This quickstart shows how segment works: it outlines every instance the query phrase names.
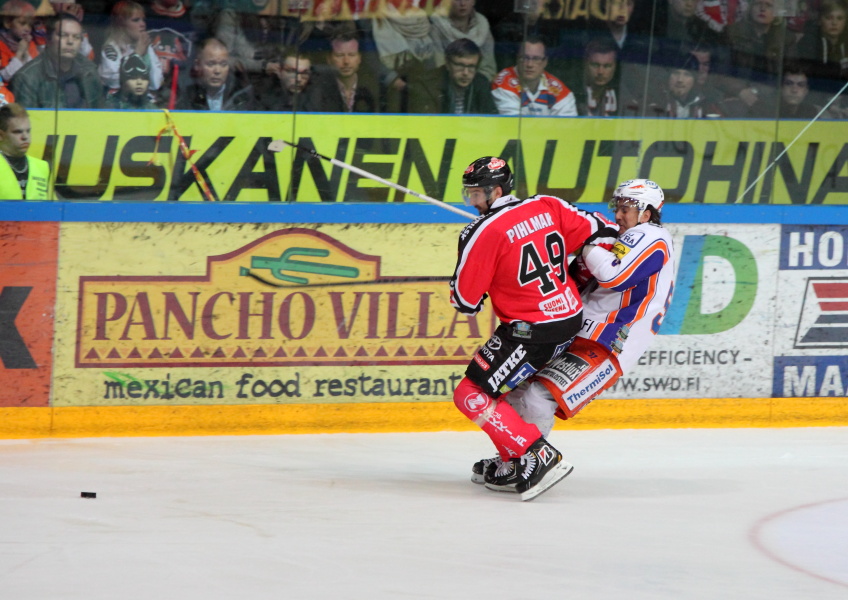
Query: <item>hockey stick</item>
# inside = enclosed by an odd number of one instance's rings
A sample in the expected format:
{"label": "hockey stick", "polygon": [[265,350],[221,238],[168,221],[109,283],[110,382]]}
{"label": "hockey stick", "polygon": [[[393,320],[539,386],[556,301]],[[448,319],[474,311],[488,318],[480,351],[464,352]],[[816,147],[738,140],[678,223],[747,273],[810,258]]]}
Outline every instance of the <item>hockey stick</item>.
{"label": "hockey stick", "polygon": [[392,188],[430,203],[434,205],[470,219],[476,218],[474,215],[444,202],[420,193],[380,177],[374,174],[334,158],[323,155],[314,150],[283,140],[274,140],[268,145],[268,150],[272,152],[281,152],[285,146],[289,146],[297,150],[318,158],[329,162],[334,165],[350,171],[363,177],[371,179]]}

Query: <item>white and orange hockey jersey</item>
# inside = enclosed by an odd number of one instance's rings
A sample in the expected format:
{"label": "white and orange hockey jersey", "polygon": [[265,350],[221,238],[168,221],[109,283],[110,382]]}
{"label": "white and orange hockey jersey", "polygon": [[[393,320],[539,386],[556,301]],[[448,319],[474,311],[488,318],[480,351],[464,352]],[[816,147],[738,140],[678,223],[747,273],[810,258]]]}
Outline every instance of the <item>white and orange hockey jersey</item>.
{"label": "white and orange hockey jersey", "polygon": [[584,308],[584,324],[577,336],[595,340],[616,353],[621,368],[625,372],[632,368],[653,340],[659,329],[672,297],[674,272],[674,261],[671,235],[664,227],[650,223],[644,223],[629,229],[619,237],[611,251],[597,246],[585,253],[583,259],[598,283],[598,288],[583,296]]}
{"label": "white and orange hockey jersey", "polygon": [[505,115],[568,116],[577,116],[576,100],[570,89],[561,81],[549,73],[545,72],[540,80],[538,90],[534,94],[522,87],[515,67],[510,67],[501,71],[492,83],[492,94],[499,113]]}

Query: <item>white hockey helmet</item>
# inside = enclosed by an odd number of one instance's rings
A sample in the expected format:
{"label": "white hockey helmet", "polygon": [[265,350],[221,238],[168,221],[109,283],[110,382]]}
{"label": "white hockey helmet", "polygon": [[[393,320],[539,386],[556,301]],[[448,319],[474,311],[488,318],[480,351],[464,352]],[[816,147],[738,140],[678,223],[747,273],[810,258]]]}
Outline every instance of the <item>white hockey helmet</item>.
{"label": "white hockey helmet", "polygon": [[639,212],[639,218],[648,207],[652,207],[658,218],[661,214],[661,210],[664,200],[664,193],[660,186],[652,180],[644,179],[633,179],[622,182],[615,190],[612,198],[609,203],[609,210],[615,212],[619,205],[620,201],[625,200],[628,204],[637,208]]}

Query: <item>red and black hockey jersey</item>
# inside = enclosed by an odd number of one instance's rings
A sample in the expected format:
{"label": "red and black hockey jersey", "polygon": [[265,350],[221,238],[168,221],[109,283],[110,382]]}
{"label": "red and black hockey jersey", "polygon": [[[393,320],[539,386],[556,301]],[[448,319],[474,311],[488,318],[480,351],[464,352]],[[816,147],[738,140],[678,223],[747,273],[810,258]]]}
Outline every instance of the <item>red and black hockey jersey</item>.
{"label": "red and black hockey jersey", "polygon": [[481,309],[487,293],[490,297],[495,314],[505,323],[520,321],[531,323],[543,323],[563,320],[573,316],[583,308],[575,284],[567,275],[567,256],[581,246],[592,235],[608,231],[608,224],[591,214],[577,208],[562,199],[551,196],[539,195],[523,200],[511,195],[502,197],[494,202],[490,211],[465,227],[460,236],[457,267],[450,283],[452,305],[461,312],[474,314]]}

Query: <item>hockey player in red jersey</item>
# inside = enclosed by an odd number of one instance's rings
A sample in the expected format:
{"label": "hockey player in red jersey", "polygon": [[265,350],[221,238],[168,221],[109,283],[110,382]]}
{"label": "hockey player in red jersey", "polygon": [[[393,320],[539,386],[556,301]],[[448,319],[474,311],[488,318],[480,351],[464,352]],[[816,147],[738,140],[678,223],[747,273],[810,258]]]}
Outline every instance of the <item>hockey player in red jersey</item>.
{"label": "hockey player in red jersey", "polygon": [[[659,185],[645,178],[622,182],[615,191],[609,206],[620,228],[619,237],[612,243],[585,244],[570,266],[569,272],[580,288],[583,305],[583,326],[568,349],[536,374],[531,381],[514,390],[506,399],[525,421],[536,425],[544,437],[552,431],[555,415],[563,419],[572,418],[595,398],[614,384],[623,372],[632,368],[655,338],[670,303],[673,290],[674,262],[671,234],[661,224],[661,211],[664,195]],[[501,461],[501,456],[476,462],[472,470],[472,481],[482,483],[487,469],[493,473]]]}
{"label": "hockey player in red jersey", "polygon": [[476,352],[454,394],[454,401],[459,410],[486,432],[495,445],[502,460],[497,469],[484,478],[489,489],[517,491],[523,500],[529,500],[548,489],[571,472],[572,466],[563,461],[561,454],[545,440],[536,426],[525,421],[502,397],[563,352],[582,325],[582,305],[575,283],[568,275],[567,256],[583,245],[601,239],[614,239],[617,234],[616,226],[553,196],[539,195],[523,200],[511,195],[513,176],[505,161],[497,157],[483,157],[470,164],[463,176],[464,198],[482,214],[461,232],[456,270],[450,282],[452,305],[462,313],[477,314],[488,295],[494,311],[501,322],[490,339]]}

